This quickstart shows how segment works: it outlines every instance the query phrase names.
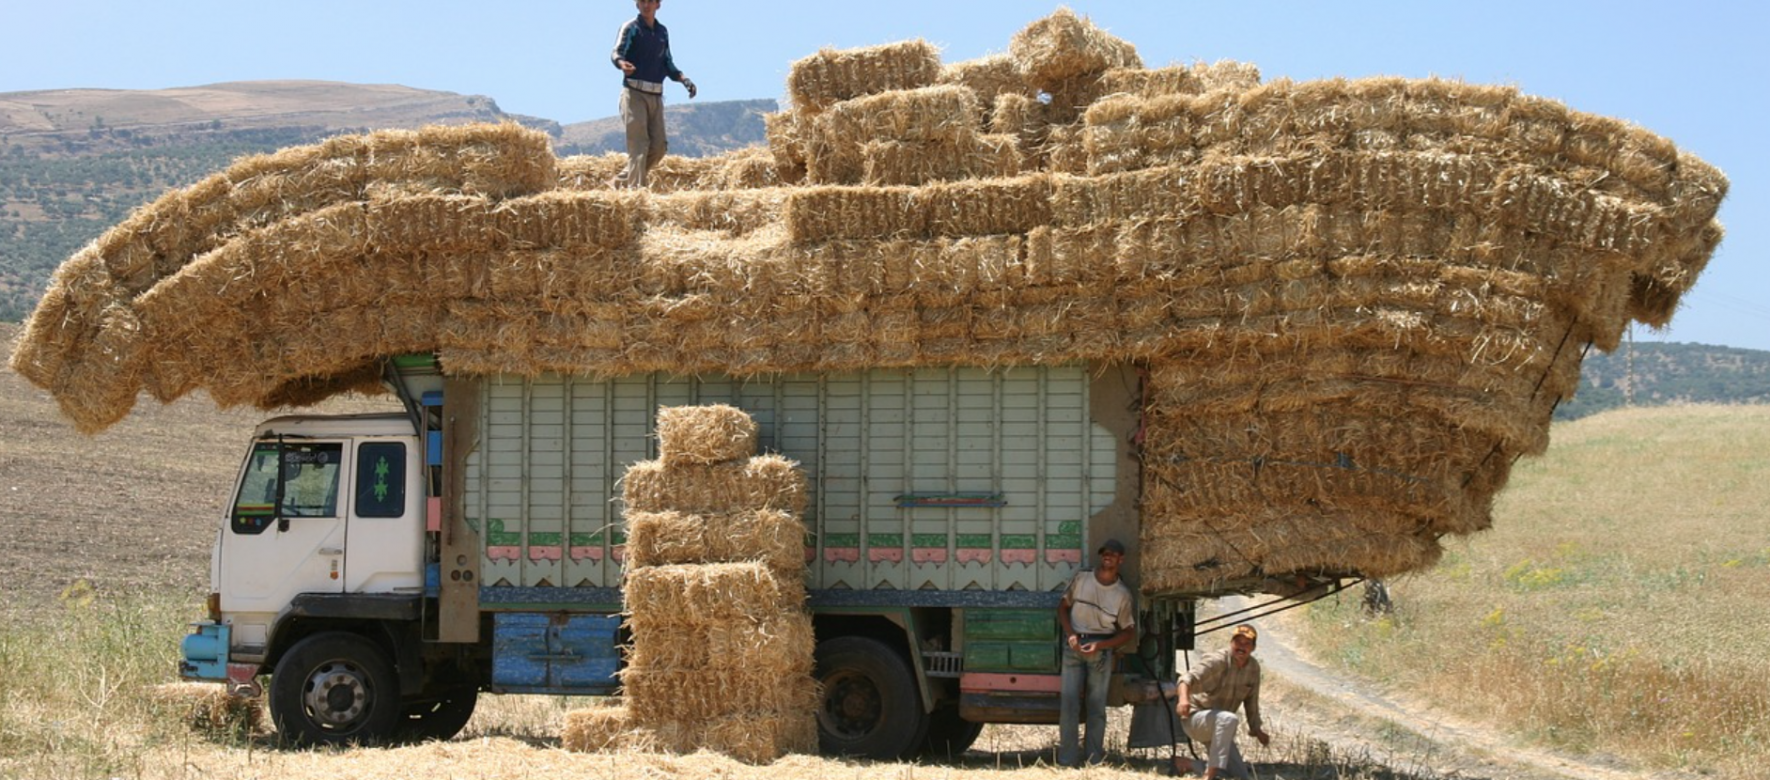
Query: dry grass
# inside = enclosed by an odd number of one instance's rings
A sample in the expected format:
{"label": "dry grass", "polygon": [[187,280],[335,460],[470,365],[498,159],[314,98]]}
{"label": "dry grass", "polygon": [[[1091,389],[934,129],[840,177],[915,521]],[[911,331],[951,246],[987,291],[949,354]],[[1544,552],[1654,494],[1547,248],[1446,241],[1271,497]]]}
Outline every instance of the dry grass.
{"label": "dry grass", "polygon": [[1354,671],[1517,730],[1545,745],[1629,756],[1660,768],[1711,770],[1718,777],[1759,777],[1770,751],[1770,622],[1760,617],[1770,598],[1770,540],[1763,532],[1763,508],[1770,503],[1770,409],[1759,407],[1685,407],[1617,411],[1559,427],[1546,457],[1520,466],[1495,510],[1495,530],[1451,547],[1439,567],[1391,584],[1400,608],[1391,619],[1364,620],[1351,603],[1312,609],[1312,641]]}

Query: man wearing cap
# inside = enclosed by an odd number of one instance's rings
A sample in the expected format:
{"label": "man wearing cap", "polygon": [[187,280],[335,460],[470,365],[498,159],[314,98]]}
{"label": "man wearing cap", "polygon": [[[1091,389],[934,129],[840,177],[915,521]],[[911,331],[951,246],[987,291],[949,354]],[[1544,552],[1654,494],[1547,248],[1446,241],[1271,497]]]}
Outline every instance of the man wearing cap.
{"label": "man wearing cap", "polygon": [[650,169],[657,165],[668,149],[663,110],[663,83],[666,78],[683,83],[691,99],[698,93],[695,84],[675,66],[671,54],[668,29],[655,18],[662,0],[635,0],[638,16],[621,26],[611,58],[613,65],[623,72],[623,89],[619,105],[626,132],[627,165],[610,183],[617,188],[645,188]]}
{"label": "man wearing cap", "polygon": [[1236,733],[1242,720],[1235,711],[1244,710],[1250,734],[1264,746],[1269,745],[1270,737],[1264,730],[1259,705],[1261,671],[1259,663],[1253,657],[1258,635],[1253,626],[1241,625],[1234,628],[1228,648],[1205,657],[1200,665],[1187,672],[1180,680],[1177,712],[1183,729],[1188,736],[1205,746],[1207,758],[1203,778],[1214,779],[1222,772],[1240,778],[1248,777],[1248,770],[1236,744]]}
{"label": "man wearing cap", "polygon": [[1105,759],[1104,742],[1106,700],[1114,650],[1135,640],[1135,611],[1132,592],[1119,577],[1126,547],[1116,539],[1108,539],[1098,548],[1099,564],[1095,569],[1076,572],[1059,604],[1058,619],[1063,635],[1059,763],[1069,767],[1079,766],[1078,745],[1079,708],[1086,690],[1086,761],[1094,765]]}

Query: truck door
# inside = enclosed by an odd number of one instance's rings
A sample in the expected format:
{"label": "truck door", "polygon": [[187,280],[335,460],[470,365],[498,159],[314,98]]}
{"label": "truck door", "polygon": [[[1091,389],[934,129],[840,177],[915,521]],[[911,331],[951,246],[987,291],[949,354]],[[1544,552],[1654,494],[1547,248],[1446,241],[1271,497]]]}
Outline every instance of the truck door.
{"label": "truck door", "polygon": [[257,441],[242,474],[227,529],[223,532],[217,572],[223,611],[275,613],[286,607],[297,593],[342,592],[347,502],[341,483],[345,470],[346,449],[338,442],[288,441]]}

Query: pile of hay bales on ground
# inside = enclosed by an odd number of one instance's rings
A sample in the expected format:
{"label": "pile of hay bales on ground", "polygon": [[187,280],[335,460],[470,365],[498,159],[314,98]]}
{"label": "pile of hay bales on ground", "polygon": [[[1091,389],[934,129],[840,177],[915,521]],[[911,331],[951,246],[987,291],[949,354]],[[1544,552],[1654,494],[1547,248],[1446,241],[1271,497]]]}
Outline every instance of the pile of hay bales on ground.
{"label": "pile of hay bales on ground", "polygon": [[660,408],[658,416],[659,459],[634,465],[623,480],[628,536],[623,608],[633,639],[621,674],[625,708],[598,708],[569,718],[564,741],[576,750],[638,744],[678,752],[711,749],[751,763],[766,763],[789,753],[816,751],[818,688],[812,676],[814,635],[805,603],[804,477],[795,464],[777,456],[755,456],[758,429],[747,413],[727,405]]}
{"label": "pile of hay bales on ground", "polygon": [[262,730],[264,723],[264,710],[259,698],[231,695],[226,684],[217,684],[182,681],[156,685],[148,690],[149,698],[157,713],[179,719],[196,732],[217,737],[245,737]]}
{"label": "pile of hay bales on ground", "polygon": [[899,366],[1131,362],[1146,366],[1142,586],[1150,592],[1201,590],[1228,579],[1299,572],[1392,575],[1432,563],[1444,536],[1482,529],[1514,459],[1543,449],[1553,405],[1574,391],[1585,348],[1613,349],[1629,321],[1665,324],[1722,237],[1714,216],[1728,184],[1718,170],[1646,130],[1502,87],[1391,78],[1261,83],[1254,68],[1236,63],[1145,68],[1131,45],[1063,10],[1015,35],[1006,55],[947,66],[925,42],[816,53],[792,66],[791,109],[768,119],[769,146],[704,160],[666,159],[651,193],[601,190],[614,158],[554,159],[543,135],[509,125],[366,134],[252,159],[144,208],[60,268],[12,359],[16,371],[49,390],[84,431],[121,419],[142,389],[166,401],[201,387],[222,404],[282,405],[375,386],[386,354],[431,351],[451,373],[832,372]]}

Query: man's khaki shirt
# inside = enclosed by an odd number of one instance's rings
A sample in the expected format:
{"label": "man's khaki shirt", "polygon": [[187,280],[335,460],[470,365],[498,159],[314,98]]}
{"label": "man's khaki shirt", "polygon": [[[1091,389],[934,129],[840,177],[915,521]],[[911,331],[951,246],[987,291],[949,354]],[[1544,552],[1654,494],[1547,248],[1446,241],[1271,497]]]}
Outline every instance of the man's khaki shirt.
{"label": "man's khaki shirt", "polygon": [[1232,712],[1245,706],[1246,721],[1251,731],[1263,731],[1259,706],[1261,671],[1258,660],[1251,657],[1245,667],[1235,667],[1230,647],[1219,652],[1205,656],[1201,663],[1186,673],[1183,679],[1189,687],[1189,697],[1194,710],[1212,709]]}

